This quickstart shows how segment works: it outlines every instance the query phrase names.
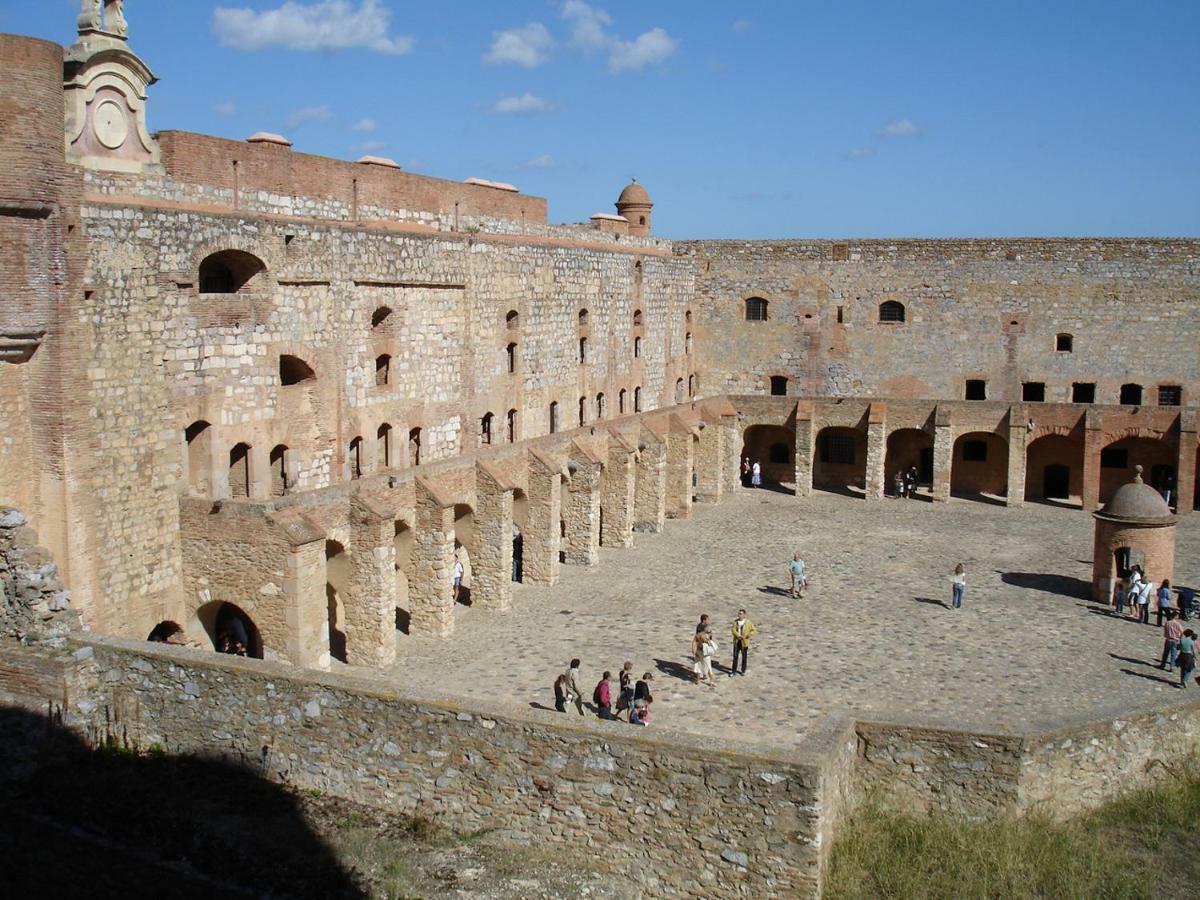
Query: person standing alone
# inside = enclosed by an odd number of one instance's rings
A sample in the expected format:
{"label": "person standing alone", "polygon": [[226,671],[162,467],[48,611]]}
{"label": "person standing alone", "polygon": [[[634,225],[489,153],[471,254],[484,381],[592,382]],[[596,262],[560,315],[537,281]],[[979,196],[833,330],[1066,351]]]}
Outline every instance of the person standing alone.
{"label": "person standing alone", "polygon": [[953,608],[958,609],[962,607],[965,591],[966,578],[964,565],[960,563],[956,565],[951,581],[952,583],[952,604]]}
{"label": "person standing alone", "polygon": [[732,623],[731,630],[733,642],[733,663],[729,672],[729,678],[738,673],[738,663],[740,654],[741,664],[740,674],[745,675],[748,661],[748,652],[751,639],[756,632],[755,625],[747,618],[746,609],[740,609],[736,620]]}

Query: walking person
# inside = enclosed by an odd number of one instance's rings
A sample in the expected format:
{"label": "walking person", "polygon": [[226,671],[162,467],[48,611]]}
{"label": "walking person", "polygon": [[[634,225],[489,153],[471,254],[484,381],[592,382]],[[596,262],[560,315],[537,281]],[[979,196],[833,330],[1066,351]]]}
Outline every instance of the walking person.
{"label": "walking person", "polygon": [[634,700],[630,718],[631,724],[647,725],[649,721],[653,699],[649,683],[653,677],[651,672],[645,672],[641,679],[636,682],[634,693]]}
{"label": "walking person", "polygon": [[1177,656],[1177,662],[1179,666],[1180,688],[1186,688],[1196,664],[1196,633],[1190,629],[1186,629],[1179,639],[1179,648]]}
{"label": "walking person", "polygon": [[965,593],[966,579],[964,564],[960,563],[955,566],[954,574],[951,579],[952,585],[952,605],[954,609],[961,609]]}
{"label": "walking person", "polygon": [[584,715],[583,696],[579,681],[581,660],[576,658],[571,660],[569,667],[565,674],[568,697],[568,701],[574,703],[580,715]]}
{"label": "walking person", "polygon": [[593,701],[597,708],[598,717],[605,720],[612,720],[616,718],[612,712],[612,702],[611,683],[612,675],[610,671],[605,671],[593,692]]}
{"label": "walking person", "polygon": [[808,581],[806,577],[806,565],[799,551],[796,551],[788,565],[788,568],[791,580],[791,594],[792,598],[797,599],[802,598],[804,589],[808,586]]}
{"label": "walking person", "polygon": [[694,655],[694,664],[693,668],[696,684],[703,682],[710,687],[715,687],[712,665],[712,659],[716,652],[717,646],[710,631],[705,630],[697,633],[693,641]]}
{"label": "walking person", "polygon": [[743,487],[748,487],[751,470],[750,461],[748,457],[744,456],[741,461],[740,468],[741,483]]}
{"label": "walking person", "polygon": [[465,573],[465,568],[457,552],[454,557],[453,574],[453,602],[458,603],[460,595],[462,583]]}
{"label": "walking person", "polygon": [[1169,672],[1173,672],[1179,650],[1179,644],[1184,632],[1182,620],[1175,615],[1174,610],[1168,610],[1166,614],[1166,621],[1163,627],[1163,635],[1164,641],[1160,668]]}
{"label": "walking person", "polygon": [[1165,579],[1157,590],[1157,601],[1156,605],[1157,609],[1157,626],[1162,628],[1164,616],[1172,611],[1171,596],[1171,588],[1169,579]]}
{"label": "walking person", "polygon": [[746,609],[740,609],[736,620],[732,623],[731,630],[733,642],[733,662],[727,677],[732,677],[738,673],[739,654],[741,661],[740,674],[744,676],[746,672],[750,642],[756,631],[756,626],[747,618]]}
{"label": "walking person", "polygon": [[1124,616],[1124,613],[1128,592],[1123,580],[1119,578],[1114,580],[1113,597],[1113,605],[1115,609],[1115,614],[1119,617]]}
{"label": "walking person", "polygon": [[905,496],[905,479],[902,470],[897,470],[894,477],[894,494],[897,499],[903,499]]}
{"label": "walking person", "polygon": [[1149,624],[1150,601],[1152,596],[1154,596],[1154,586],[1152,581],[1148,579],[1139,583],[1137,599],[1138,605],[1138,621],[1142,624]]}
{"label": "walking person", "polygon": [[1129,611],[1130,617],[1136,619],[1138,615],[1138,599],[1140,588],[1144,578],[1142,570],[1139,565],[1134,565],[1130,570],[1128,581],[1128,589],[1126,597],[1126,602],[1129,607]]}
{"label": "walking person", "polygon": [[906,481],[906,489],[907,497],[910,498],[916,495],[918,489],[919,475],[917,467],[914,465],[909,469]]}
{"label": "walking person", "polygon": [[758,461],[756,459],[751,468],[751,484],[753,488],[761,488],[762,482],[761,471],[761,467]]}
{"label": "walking person", "polygon": [[555,679],[553,686],[555,701],[555,710],[561,713],[566,713],[566,704],[568,696],[567,677],[565,673],[559,673]]}

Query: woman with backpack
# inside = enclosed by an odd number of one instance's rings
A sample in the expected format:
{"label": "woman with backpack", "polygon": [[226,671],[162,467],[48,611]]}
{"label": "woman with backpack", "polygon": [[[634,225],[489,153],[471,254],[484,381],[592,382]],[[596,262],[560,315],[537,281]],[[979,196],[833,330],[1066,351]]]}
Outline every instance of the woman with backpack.
{"label": "woman with backpack", "polygon": [[1185,689],[1196,665],[1196,634],[1193,630],[1189,629],[1184,631],[1179,641],[1179,648],[1176,660],[1179,669],[1180,687]]}

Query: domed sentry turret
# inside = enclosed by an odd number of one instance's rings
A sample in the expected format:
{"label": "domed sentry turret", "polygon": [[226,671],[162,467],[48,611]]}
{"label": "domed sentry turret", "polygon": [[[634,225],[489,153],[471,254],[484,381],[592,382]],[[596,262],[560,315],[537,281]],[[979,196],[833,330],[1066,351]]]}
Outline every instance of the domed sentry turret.
{"label": "domed sentry turret", "polygon": [[1147,579],[1159,584],[1173,575],[1176,517],[1160,493],[1142,481],[1142,466],[1138,465],[1133,482],[1121,486],[1102,509],[1092,514],[1096,520],[1093,563],[1093,598],[1099,601],[1111,602],[1114,589],[1129,576],[1134,565],[1139,566]]}
{"label": "domed sentry turret", "polygon": [[629,222],[629,232],[633,235],[645,236],[651,234],[651,223],[653,203],[647,190],[635,179],[623,189],[616,203],[617,212]]}

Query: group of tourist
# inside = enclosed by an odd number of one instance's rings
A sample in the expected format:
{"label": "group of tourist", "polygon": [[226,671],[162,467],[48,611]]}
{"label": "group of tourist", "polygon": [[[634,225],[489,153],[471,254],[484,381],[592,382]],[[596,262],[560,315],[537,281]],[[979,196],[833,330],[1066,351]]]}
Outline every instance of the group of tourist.
{"label": "group of tourist", "polygon": [[[626,712],[629,724],[645,726],[649,724],[653,699],[650,689],[653,673],[645,672],[640,680],[634,680],[632,661],[626,661],[619,673],[618,692],[614,699],[612,672],[606,670],[593,690],[592,703],[600,719],[621,721],[619,713]],[[558,675],[554,682],[555,707],[558,712],[566,712],[567,703],[573,703],[580,715],[584,715],[584,696],[580,681],[581,659],[571,659],[568,669]]]}
{"label": "group of tourist", "polygon": [[748,457],[743,457],[740,465],[741,483],[743,487],[761,488],[762,484],[762,475],[760,463],[756,460],[752,462]]}
{"label": "group of tourist", "polygon": [[906,470],[902,469],[897,470],[893,478],[893,486],[894,496],[898,499],[908,499],[916,494],[919,482],[919,475],[918,468],[914,465]]}
{"label": "group of tourist", "polygon": [[1165,621],[1162,627],[1164,640],[1160,668],[1172,673],[1177,665],[1179,670],[1179,688],[1185,688],[1196,666],[1196,646],[1197,634],[1191,629],[1185,629],[1183,625],[1183,617],[1177,614],[1175,609],[1168,608],[1165,613]]}
{"label": "group of tourist", "polygon": [[1172,604],[1172,588],[1169,578],[1156,587],[1153,581],[1147,577],[1142,567],[1135,564],[1130,569],[1127,579],[1118,579],[1114,586],[1112,604],[1117,615],[1148,625],[1152,606],[1156,614],[1156,626],[1161,627],[1169,612],[1175,611],[1181,620],[1186,621],[1192,613],[1195,599],[1193,591],[1186,588],[1178,588],[1178,608]]}

